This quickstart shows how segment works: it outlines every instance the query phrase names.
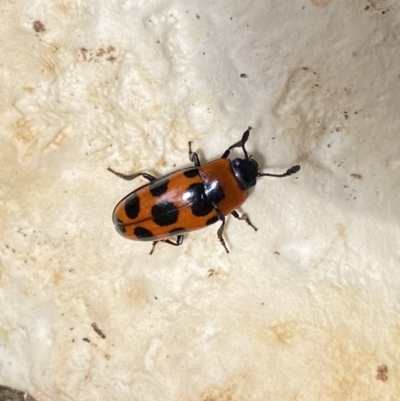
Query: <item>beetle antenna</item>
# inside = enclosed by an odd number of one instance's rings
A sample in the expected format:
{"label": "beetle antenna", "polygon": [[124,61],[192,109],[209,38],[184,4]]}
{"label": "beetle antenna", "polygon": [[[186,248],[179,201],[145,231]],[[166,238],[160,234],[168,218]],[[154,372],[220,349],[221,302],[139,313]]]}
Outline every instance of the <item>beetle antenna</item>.
{"label": "beetle antenna", "polygon": [[250,129],[251,131],[252,127],[248,127],[248,128],[244,133],[241,140],[238,142],[232,145],[225,151],[221,157],[223,159],[227,158],[229,156],[231,149],[239,147],[241,147],[244,153],[246,161],[247,160],[249,159],[248,154],[245,148],[245,144],[247,141],[249,137]]}
{"label": "beetle antenna", "polygon": [[288,169],[285,173],[281,174],[275,174],[263,173],[259,173],[258,172],[257,177],[266,176],[282,178],[285,177],[292,175],[296,173],[300,170],[300,166],[299,165],[295,165]]}

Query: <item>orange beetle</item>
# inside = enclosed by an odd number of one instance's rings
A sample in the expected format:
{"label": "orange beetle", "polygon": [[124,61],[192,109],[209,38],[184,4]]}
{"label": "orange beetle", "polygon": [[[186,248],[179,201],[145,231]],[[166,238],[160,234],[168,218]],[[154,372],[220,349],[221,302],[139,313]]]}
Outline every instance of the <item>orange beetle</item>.
{"label": "orange beetle", "polygon": [[[113,212],[113,221],[118,232],[126,238],[141,241],[152,241],[153,245],[150,254],[152,254],[157,243],[161,241],[176,246],[182,245],[185,233],[203,228],[221,220],[221,225],[217,232],[218,238],[227,253],[229,253],[223,237],[223,233],[226,215],[231,214],[236,218],[246,221],[256,232],[257,230],[246,215],[239,216],[236,209],[246,201],[249,189],[256,185],[257,178],[262,176],[285,177],[294,174],[300,170],[300,166],[295,165],[282,174],[259,173],[259,164],[246,152],[245,145],[249,137],[251,126],[244,133],[241,140],[228,148],[219,159],[201,166],[198,155],[191,150],[191,142],[189,142],[189,157],[194,166],[178,170],[158,178],[146,173],[137,173],[130,175],[125,175],[108,168],[109,171],[126,180],[131,180],[141,175],[150,182],[142,186],[129,194],[118,203]],[[241,147],[244,153],[244,158],[228,159],[231,149]],[[172,241],[170,237],[176,237],[176,242]]]}

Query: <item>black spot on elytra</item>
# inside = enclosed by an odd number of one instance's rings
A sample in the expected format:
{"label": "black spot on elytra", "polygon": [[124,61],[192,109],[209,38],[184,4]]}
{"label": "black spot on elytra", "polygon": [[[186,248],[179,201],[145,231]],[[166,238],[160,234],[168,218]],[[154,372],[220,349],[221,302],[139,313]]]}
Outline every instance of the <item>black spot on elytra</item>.
{"label": "black spot on elytra", "polygon": [[155,239],[155,237],[152,232],[144,228],[139,226],[134,229],[134,234],[140,239],[146,239],[150,240]]}
{"label": "black spot on elytra", "polygon": [[205,193],[208,199],[212,204],[216,205],[225,198],[225,194],[223,189],[219,184],[217,181],[212,181],[205,185]]}
{"label": "black spot on elytra", "polygon": [[193,168],[192,168],[183,172],[184,175],[188,178],[192,178],[199,175],[199,172],[197,167]]}
{"label": "black spot on elytra", "polygon": [[206,226],[211,225],[215,223],[219,220],[218,217],[219,216],[213,216],[213,217],[207,220],[206,225],[208,225]]}
{"label": "black spot on elytra", "polygon": [[198,216],[205,216],[211,212],[214,209],[212,203],[208,199],[205,194],[204,189],[204,184],[197,183],[189,186],[184,195],[184,197],[190,198],[193,202],[191,206],[192,211],[193,215]]}
{"label": "black spot on elytra", "polygon": [[123,234],[127,231],[126,230],[125,225],[121,223],[117,223],[115,226],[116,229],[118,233]]}
{"label": "black spot on elytra", "polygon": [[157,180],[157,182],[150,184],[149,188],[151,193],[154,197],[158,197],[162,195],[167,192],[169,181],[166,177],[165,179],[159,180]]}
{"label": "black spot on elytra", "polygon": [[135,194],[133,194],[127,198],[125,202],[125,212],[129,219],[135,219],[138,215],[140,211],[140,202],[139,197]]}
{"label": "black spot on elytra", "polygon": [[176,228],[174,229],[170,231],[169,230],[169,234],[174,235],[179,235],[187,232],[187,230],[183,228]]}
{"label": "black spot on elytra", "polygon": [[173,203],[166,201],[155,204],[152,208],[151,211],[153,217],[153,221],[160,226],[167,226],[175,223],[178,219],[179,211]]}

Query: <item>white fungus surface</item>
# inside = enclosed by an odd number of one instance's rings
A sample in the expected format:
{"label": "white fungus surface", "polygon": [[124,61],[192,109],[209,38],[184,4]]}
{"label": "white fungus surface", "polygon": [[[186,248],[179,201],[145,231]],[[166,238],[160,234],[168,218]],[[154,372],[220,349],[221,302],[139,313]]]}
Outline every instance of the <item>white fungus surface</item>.
{"label": "white fungus surface", "polygon": [[[267,400],[396,400],[400,393],[400,224],[400,2],[393,0],[170,1],[4,0],[0,6],[0,236],[0,384],[28,391],[37,401],[92,400],[188,401]],[[157,176],[188,165],[187,144],[190,139],[204,163],[220,157],[227,147],[238,141],[248,125],[253,127],[247,147],[265,171],[278,173],[297,163],[302,166],[298,175],[286,179],[261,178],[242,209],[259,229],[257,234],[243,222],[229,218],[224,235],[231,253],[226,255],[216,236],[217,225],[189,234],[180,248],[159,243],[152,257],[148,255],[152,244],[128,241],[117,234],[110,218],[115,203],[145,180],[124,181],[106,171],[108,166],[122,172],[146,171]]]}

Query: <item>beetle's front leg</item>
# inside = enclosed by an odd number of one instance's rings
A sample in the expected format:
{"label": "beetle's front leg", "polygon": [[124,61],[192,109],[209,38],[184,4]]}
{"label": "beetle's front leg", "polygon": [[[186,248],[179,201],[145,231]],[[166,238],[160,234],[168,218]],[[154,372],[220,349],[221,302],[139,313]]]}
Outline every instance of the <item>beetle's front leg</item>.
{"label": "beetle's front leg", "polygon": [[240,220],[243,220],[256,231],[258,230],[251,222],[249,218],[246,214],[242,214],[242,216],[240,216],[235,210],[230,213],[234,216],[234,217]]}
{"label": "beetle's front leg", "polygon": [[189,152],[189,158],[191,162],[193,162],[196,167],[202,166],[201,165],[198,155],[194,151],[193,153],[191,147],[192,141],[190,141],[188,142]]}
{"label": "beetle's front leg", "polygon": [[126,175],[115,171],[109,167],[108,166],[107,170],[119,177],[125,180],[132,180],[140,176],[144,177],[146,179],[151,182],[155,180],[157,178],[147,173],[137,173]]}

